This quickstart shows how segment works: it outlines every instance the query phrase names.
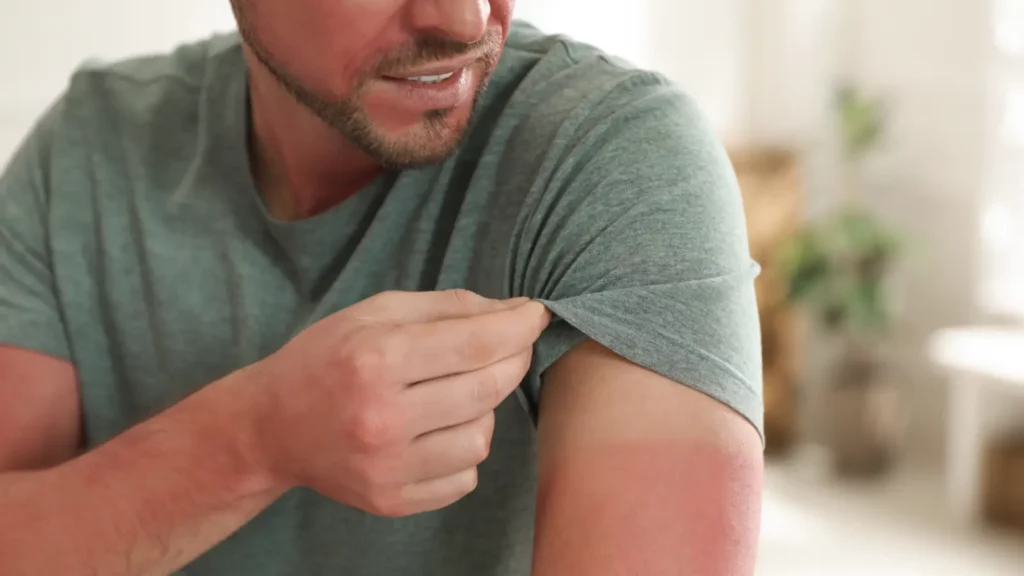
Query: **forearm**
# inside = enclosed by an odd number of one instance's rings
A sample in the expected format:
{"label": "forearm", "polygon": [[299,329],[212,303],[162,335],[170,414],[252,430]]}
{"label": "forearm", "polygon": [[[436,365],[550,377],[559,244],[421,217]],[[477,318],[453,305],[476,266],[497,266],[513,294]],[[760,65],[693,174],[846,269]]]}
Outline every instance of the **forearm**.
{"label": "forearm", "polygon": [[171,573],[209,549],[243,525],[284,492],[263,473],[251,445],[253,438],[245,412],[249,407],[239,403],[231,387],[242,385],[236,374],[205,389],[159,415],[75,460],[45,471],[1,474],[0,482],[0,574],[57,574],[154,575]]}

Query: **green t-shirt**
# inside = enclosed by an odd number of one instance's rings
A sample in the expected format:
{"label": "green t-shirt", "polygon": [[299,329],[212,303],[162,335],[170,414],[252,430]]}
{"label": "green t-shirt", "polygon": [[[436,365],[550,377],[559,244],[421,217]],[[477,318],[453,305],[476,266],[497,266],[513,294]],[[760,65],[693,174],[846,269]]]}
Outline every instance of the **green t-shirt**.
{"label": "green t-shirt", "polygon": [[546,301],[558,318],[537,343],[534,365],[518,394],[499,407],[491,457],[481,467],[479,489],[442,511],[398,519],[375,518],[300,489],[290,492],[234,535],[181,572],[187,575],[328,575],[516,576],[529,574],[536,479],[534,420],[541,374],[565,352],[588,336],[637,363],[729,405],[761,429],[762,411],[759,333],[753,284],[758,269],[749,256],[740,193],[727,156],[691,99],[656,73],[637,70],[586,45],[546,35],[519,21],[463,144],[449,160],[422,169],[386,173],[352,198],[316,217],[287,223],[269,217],[252,179],[247,151],[247,69],[235,34],[181,47],[172,54],[79,69],[64,94],[29,136],[0,179],[0,342],[71,360],[79,371],[86,446],[94,447],[210,382],[269,355],[309,324],[385,289],[423,291],[463,287],[490,297],[528,296]]}

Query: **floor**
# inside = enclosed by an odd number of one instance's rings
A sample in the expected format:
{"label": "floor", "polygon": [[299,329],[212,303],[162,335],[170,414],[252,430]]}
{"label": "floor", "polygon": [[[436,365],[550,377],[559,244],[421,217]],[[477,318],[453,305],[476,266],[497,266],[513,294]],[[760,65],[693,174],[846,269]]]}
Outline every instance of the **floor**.
{"label": "floor", "polygon": [[766,491],[758,576],[1024,576],[1024,534],[991,532],[957,526],[944,511],[941,481],[933,474],[900,472],[882,481],[860,482],[837,482],[830,479],[812,459],[801,458],[769,465],[766,481]]}

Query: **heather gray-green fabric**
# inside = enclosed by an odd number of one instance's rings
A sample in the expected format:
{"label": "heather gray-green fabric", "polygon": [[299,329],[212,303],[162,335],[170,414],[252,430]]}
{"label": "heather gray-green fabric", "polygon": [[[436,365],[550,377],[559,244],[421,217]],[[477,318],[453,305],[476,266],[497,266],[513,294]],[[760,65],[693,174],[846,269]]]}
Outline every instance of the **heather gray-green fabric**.
{"label": "heather gray-green fabric", "polygon": [[165,55],[82,67],[9,164],[0,182],[0,342],[70,359],[79,370],[87,447],[96,446],[212,381],[272,353],[304,327],[371,295],[389,289],[424,291],[462,287],[493,297],[528,296],[546,301],[558,319],[537,343],[534,367],[519,392],[499,408],[492,455],[481,467],[479,490],[446,510],[400,519],[376,518],[299,489],[289,493],[229,539],[180,572],[185,575],[516,576],[529,574],[536,481],[534,416],[543,371],[569,349],[589,336],[630,360],[723,402],[762,428],[759,332],[753,284],[758,269],[749,256],[741,199],[727,156],[690,98],[657,74],[636,69],[581,43],[546,35],[518,21],[464,143],[448,161],[421,169],[386,173],[351,199],[316,217],[290,224],[270,218],[253,183],[246,149],[247,109],[245,65],[236,35],[218,36]]}

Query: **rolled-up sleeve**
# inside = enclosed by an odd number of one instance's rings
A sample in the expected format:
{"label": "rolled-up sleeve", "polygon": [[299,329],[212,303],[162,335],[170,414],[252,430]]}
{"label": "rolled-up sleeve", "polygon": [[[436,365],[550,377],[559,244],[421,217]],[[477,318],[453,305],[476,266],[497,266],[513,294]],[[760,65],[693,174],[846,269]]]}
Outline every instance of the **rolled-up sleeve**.
{"label": "rolled-up sleeve", "polygon": [[[544,300],[557,318],[537,346],[536,368],[543,371],[582,339],[592,339],[631,361],[718,400],[747,418],[759,431],[763,431],[763,412],[760,334],[754,287],[759,268],[750,256],[741,194],[730,161],[701,112],[690,98],[657,75],[639,73],[616,87],[565,142],[555,142],[561,160],[547,172],[516,237],[512,292]],[[536,402],[540,390],[526,391]]]}

